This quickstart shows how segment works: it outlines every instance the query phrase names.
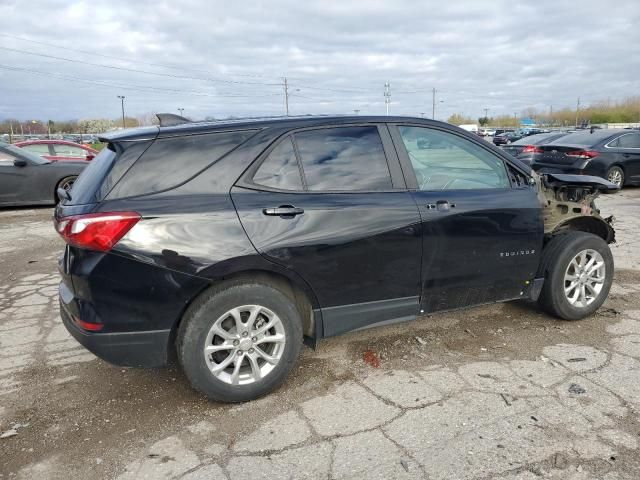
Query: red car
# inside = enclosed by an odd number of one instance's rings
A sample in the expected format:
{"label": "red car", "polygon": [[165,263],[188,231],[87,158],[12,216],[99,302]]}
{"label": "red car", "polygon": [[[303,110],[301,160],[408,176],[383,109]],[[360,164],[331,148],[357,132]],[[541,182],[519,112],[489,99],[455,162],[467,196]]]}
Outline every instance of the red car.
{"label": "red car", "polygon": [[15,146],[22,148],[28,151],[52,161],[91,161],[99,152],[87,146],[63,140],[32,140],[15,143]]}

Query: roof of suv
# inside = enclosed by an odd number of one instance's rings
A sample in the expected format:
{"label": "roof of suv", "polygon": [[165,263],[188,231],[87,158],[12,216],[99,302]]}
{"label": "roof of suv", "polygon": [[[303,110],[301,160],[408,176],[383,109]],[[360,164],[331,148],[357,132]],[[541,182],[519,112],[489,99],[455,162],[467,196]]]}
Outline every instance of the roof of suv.
{"label": "roof of suv", "polygon": [[155,126],[121,130],[106,133],[99,136],[101,141],[120,141],[150,139],[155,137],[159,134],[168,136],[201,133],[227,128],[266,128],[274,126],[283,127],[318,126],[329,123],[334,124],[351,123],[406,122],[406,121],[452,126],[443,122],[414,117],[402,116],[325,115],[305,116],[271,117],[232,119],[215,121],[204,121],[192,122],[171,126]]}

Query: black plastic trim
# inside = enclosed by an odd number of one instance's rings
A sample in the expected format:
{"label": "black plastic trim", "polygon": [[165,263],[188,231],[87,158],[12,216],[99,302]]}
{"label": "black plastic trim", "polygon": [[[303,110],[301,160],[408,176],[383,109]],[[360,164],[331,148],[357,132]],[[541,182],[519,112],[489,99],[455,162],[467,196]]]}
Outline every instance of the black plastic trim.
{"label": "black plastic trim", "polygon": [[389,323],[393,321],[401,321],[412,320],[416,318],[419,310],[419,296],[414,296],[354,304],[323,308],[322,309],[323,337],[329,337],[350,331],[374,326],[378,324]]}

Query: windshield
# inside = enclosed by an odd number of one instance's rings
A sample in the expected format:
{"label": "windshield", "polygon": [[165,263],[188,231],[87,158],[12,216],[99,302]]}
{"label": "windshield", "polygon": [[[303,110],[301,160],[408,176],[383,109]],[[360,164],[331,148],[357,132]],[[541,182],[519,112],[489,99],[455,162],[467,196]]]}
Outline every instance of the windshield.
{"label": "windshield", "polygon": [[27,151],[27,150],[17,147],[13,145],[4,143],[0,143],[0,147],[6,151],[25,159],[32,163],[41,165],[51,163],[49,160]]}

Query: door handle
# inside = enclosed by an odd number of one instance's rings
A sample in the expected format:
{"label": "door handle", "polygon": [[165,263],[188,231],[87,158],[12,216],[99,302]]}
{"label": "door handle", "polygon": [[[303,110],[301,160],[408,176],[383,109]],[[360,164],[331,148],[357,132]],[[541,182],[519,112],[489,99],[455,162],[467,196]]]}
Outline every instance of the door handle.
{"label": "door handle", "polygon": [[263,210],[263,214],[269,216],[279,216],[283,218],[292,218],[297,215],[303,214],[304,212],[303,208],[296,207],[289,205],[283,205],[278,207],[264,208]]}
{"label": "door handle", "polygon": [[456,208],[456,204],[451,203],[451,205],[448,201],[444,200],[440,200],[442,201],[437,201],[434,205],[433,203],[427,204],[424,206],[429,210],[448,211],[452,208]]}

